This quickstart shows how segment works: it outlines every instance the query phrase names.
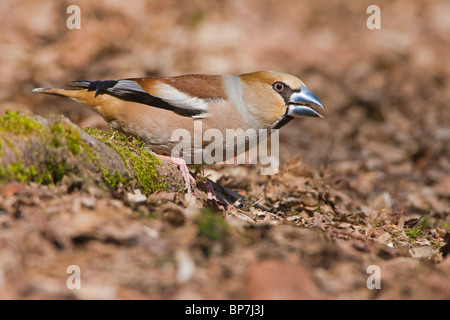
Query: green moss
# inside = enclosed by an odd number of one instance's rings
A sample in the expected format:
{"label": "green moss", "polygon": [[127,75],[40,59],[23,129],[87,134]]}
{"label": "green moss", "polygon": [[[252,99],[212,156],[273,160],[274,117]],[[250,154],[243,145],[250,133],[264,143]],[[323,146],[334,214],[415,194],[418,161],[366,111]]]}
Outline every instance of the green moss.
{"label": "green moss", "polygon": [[[86,129],[89,134],[104,142],[118,153],[124,162],[129,174],[124,176],[118,172],[110,172],[102,167],[90,146],[82,139],[82,135],[77,128],[66,122],[64,117],[60,116],[51,117],[48,126],[43,124],[29,116],[13,111],[9,111],[0,118],[0,133],[4,132],[0,137],[0,155],[4,155],[4,147],[14,153],[16,157],[15,162],[7,165],[2,165],[0,160],[0,181],[18,180],[23,182],[30,181],[44,184],[59,183],[65,176],[70,175],[83,179],[91,174],[78,164],[81,161],[92,163],[92,168],[100,173],[107,184],[115,188],[122,184],[127,186],[132,183],[134,174],[143,194],[147,194],[157,191],[167,189],[165,182],[160,182],[157,173],[157,165],[161,161],[150,152],[146,150],[142,141],[134,138],[129,138],[122,134],[114,131],[104,132],[97,129]],[[37,148],[37,152],[27,155],[26,159],[21,159],[21,153],[16,147],[17,135],[32,143],[34,138],[45,147],[45,152],[41,155],[42,149]]]}
{"label": "green moss", "polygon": [[51,127],[52,134],[52,142],[55,147],[60,147],[64,142],[73,155],[77,155],[85,151],[90,151],[90,149],[87,145],[81,138],[80,132],[75,128],[66,124],[61,123],[60,121],[56,121]]}
{"label": "green moss", "polygon": [[208,210],[202,210],[202,211],[197,219],[198,231],[198,235],[207,239],[211,241],[219,241],[225,238],[228,233],[228,226],[222,216],[213,213]]}
{"label": "green moss", "polygon": [[109,184],[111,187],[116,188],[121,184],[125,185],[125,186],[129,184],[131,180],[127,177],[123,177],[119,172],[116,172],[111,174],[108,170],[104,169],[102,169],[102,176],[105,182]]}
{"label": "green moss", "polygon": [[17,161],[5,166],[0,166],[0,181],[9,181],[13,180],[23,182],[35,182],[41,184],[49,184],[62,180],[63,176],[67,173],[66,169],[63,164],[59,164],[55,165],[47,163],[44,169],[40,170],[33,165],[26,166],[21,162]]}
{"label": "green moss", "polygon": [[40,133],[44,127],[37,121],[26,115],[22,115],[17,111],[13,111],[7,110],[4,116],[0,117],[0,130],[9,132],[16,135],[22,135],[24,136],[32,134]]}
{"label": "green moss", "polygon": [[[0,165],[0,181],[6,181],[15,180],[23,182],[29,181],[44,184],[58,183],[67,175],[76,173],[76,163],[78,160],[67,155],[68,151],[75,156],[80,155],[79,157],[85,161],[94,161],[93,153],[88,144],[81,140],[81,136],[77,129],[68,124],[63,121],[63,117],[55,117],[49,126],[45,126],[36,120],[26,115],[22,115],[18,112],[14,111],[7,111],[5,115],[0,118],[0,131],[7,133],[0,137],[0,141],[3,149],[3,142],[6,142],[7,146],[16,156],[17,160],[11,164],[5,165]],[[22,159],[21,154],[16,148],[14,142],[14,136],[20,136],[24,139],[28,139],[37,138],[41,144],[45,146],[46,150],[44,159],[36,152],[26,159]],[[33,163],[34,159],[39,159],[37,163]],[[71,164],[67,163],[70,157]],[[3,151],[0,154],[5,155]]]}
{"label": "green moss", "polygon": [[[86,132],[100,140],[115,150],[120,156],[124,162],[127,168],[131,168],[134,173],[143,194],[149,194],[156,191],[165,190],[165,184],[160,182],[157,175],[157,166],[160,162],[159,159],[146,149],[143,142],[133,137],[128,137],[116,131],[111,130],[107,133],[97,129],[86,128]],[[128,184],[129,181],[117,173],[111,174],[103,170],[103,177],[110,185],[114,186],[120,183]]]}
{"label": "green moss", "polygon": [[425,217],[413,228],[409,229],[405,229],[405,233],[410,239],[415,240],[420,236],[424,234],[423,230],[424,226],[428,225],[429,219],[428,215],[427,217]]}
{"label": "green moss", "polygon": [[15,162],[6,166],[0,166],[0,177],[6,180],[13,179],[22,182],[30,181],[34,181],[38,175],[35,167],[33,166],[26,167],[20,162]]}
{"label": "green moss", "polygon": [[221,247],[223,251],[228,246],[229,242],[229,229],[228,225],[225,220],[221,215],[215,214],[208,209],[203,209],[197,217],[195,222],[196,222],[198,230],[197,231],[197,244],[204,254],[209,257],[214,254],[214,248]]}
{"label": "green moss", "polygon": [[54,157],[50,156],[39,166],[33,165],[25,165],[22,159],[20,159],[8,165],[0,165],[0,182],[9,181],[13,180],[23,182],[35,182],[41,184],[46,184],[57,183],[62,180],[65,175],[69,174],[73,170],[66,163],[65,159],[57,160]]}

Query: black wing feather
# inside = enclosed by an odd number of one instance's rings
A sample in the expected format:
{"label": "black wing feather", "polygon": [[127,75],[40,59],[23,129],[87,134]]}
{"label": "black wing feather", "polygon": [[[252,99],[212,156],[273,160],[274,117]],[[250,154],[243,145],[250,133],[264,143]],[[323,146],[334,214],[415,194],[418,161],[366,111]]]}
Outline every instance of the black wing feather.
{"label": "black wing feather", "polygon": [[170,110],[182,116],[197,116],[203,113],[203,110],[190,109],[177,107],[169,103],[158,97],[153,96],[143,90],[141,86],[135,80],[107,80],[103,81],[101,80],[95,81],[82,80],[78,81],[75,81],[67,86],[73,89],[85,89],[96,92],[96,96],[100,94],[108,94],[117,98],[128,101],[140,103],[159,108]]}

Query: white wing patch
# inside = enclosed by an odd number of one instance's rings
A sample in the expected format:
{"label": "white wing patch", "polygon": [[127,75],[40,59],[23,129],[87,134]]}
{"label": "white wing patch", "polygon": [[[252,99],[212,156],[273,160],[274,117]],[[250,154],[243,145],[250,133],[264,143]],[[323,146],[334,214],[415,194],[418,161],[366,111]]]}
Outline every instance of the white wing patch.
{"label": "white wing patch", "polygon": [[[188,109],[200,111],[206,113],[208,110],[208,103],[203,99],[198,98],[190,96],[176,89],[171,86],[164,83],[160,83],[155,86],[157,95],[159,98],[176,107],[184,109]],[[196,118],[203,117],[201,114],[195,116]]]}

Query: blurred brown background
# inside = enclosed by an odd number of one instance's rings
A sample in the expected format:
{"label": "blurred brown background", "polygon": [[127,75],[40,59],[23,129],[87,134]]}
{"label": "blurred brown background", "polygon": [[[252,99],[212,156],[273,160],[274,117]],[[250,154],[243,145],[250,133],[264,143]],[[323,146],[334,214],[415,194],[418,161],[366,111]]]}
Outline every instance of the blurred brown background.
{"label": "blurred brown background", "polygon": [[[134,298],[377,298],[449,298],[449,259],[436,268],[426,261],[393,256],[403,249],[424,249],[427,254],[407,253],[414,257],[436,258],[449,225],[450,183],[450,1],[414,1],[273,0],[187,1],[101,0],[95,1],[1,0],[0,8],[0,114],[9,109],[41,114],[64,114],[80,126],[108,128],[100,117],[73,101],[31,93],[34,87],[61,87],[74,80],[90,80],[150,76],[171,76],[189,73],[234,74],[270,69],[290,73],[302,79],[327,107],[326,119],[293,121],[281,130],[282,164],[295,157],[306,167],[289,166],[278,176],[261,178],[250,167],[241,166],[230,178],[248,181],[245,193],[253,198],[286,205],[295,196],[300,214],[295,231],[284,225],[271,229],[259,226],[242,228],[245,241],[230,240],[233,248],[205,257],[199,254],[195,223],[186,223],[183,228],[169,227],[158,219],[134,219],[136,212],[120,203],[62,192],[65,201],[49,196],[50,206],[27,188],[31,200],[24,204],[19,218],[14,214],[4,215],[0,282],[3,286],[1,297]],[[418,218],[430,211],[427,233],[406,242],[398,242],[397,217]],[[65,269],[70,262],[84,266],[87,291],[67,294]],[[374,262],[383,266],[383,291],[380,296],[367,290],[365,268]],[[175,267],[184,263],[186,252],[191,255],[197,269],[192,281],[183,286],[174,279]],[[381,7],[381,30],[368,30],[366,8],[373,3]],[[69,30],[66,25],[68,5],[78,5],[81,10],[81,30]],[[340,208],[324,209],[321,216],[317,195],[326,190]],[[103,240],[105,234],[114,240],[137,234],[135,246],[113,245]],[[331,242],[306,228],[324,229],[325,238],[357,240]],[[386,246],[378,247],[372,239],[398,246],[399,250],[392,254]],[[80,245],[74,239],[86,233],[94,240]],[[150,225],[161,237],[150,237],[141,225]],[[296,218],[299,212],[286,210],[284,218]],[[168,202],[163,210],[183,210]],[[162,212],[144,206],[146,210],[159,217]],[[259,263],[265,257],[283,261]],[[279,216],[266,215],[277,223]],[[313,200],[310,209],[304,199]],[[278,285],[282,296],[272,289]],[[321,218],[332,228],[324,227]]]}

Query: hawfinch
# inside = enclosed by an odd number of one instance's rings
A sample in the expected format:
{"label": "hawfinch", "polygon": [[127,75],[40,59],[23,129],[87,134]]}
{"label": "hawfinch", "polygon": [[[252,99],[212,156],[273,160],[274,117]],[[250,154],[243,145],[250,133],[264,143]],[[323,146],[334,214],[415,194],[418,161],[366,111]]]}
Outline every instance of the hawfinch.
{"label": "hawfinch", "polygon": [[[37,88],[32,91],[41,93],[64,96],[86,105],[99,114],[109,123],[111,127],[126,134],[138,137],[161,158],[179,166],[185,179],[187,191],[191,191],[191,183],[195,183],[189,173],[184,159],[170,157],[172,151],[179,141],[172,138],[176,129],[183,129],[191,133],[191,137],[195,137],[194,129],[201,120],[201,130],[216,129],[226,137],[226,129],[253,129],[256,133],[263,129],[278,129],[295,118],[308,117],[322,117],[319,111],[325,107],[306,87],[302,81],[292,75],[271,71],[260,71],[236,76],[228,75],[205,75],[197,74],[158,78],[133,78],[118,80],[94,81],[76,81],[69,85],[67,89],[55,89]],[[204,149],[208,143],[192,141],[189,149],[193,156]],[[222,150],[231,147],[245,152],[249,147],[237,148],[235,138],[221,140],[223,146]],[[223,161],[227,160],[225,153]]]}

